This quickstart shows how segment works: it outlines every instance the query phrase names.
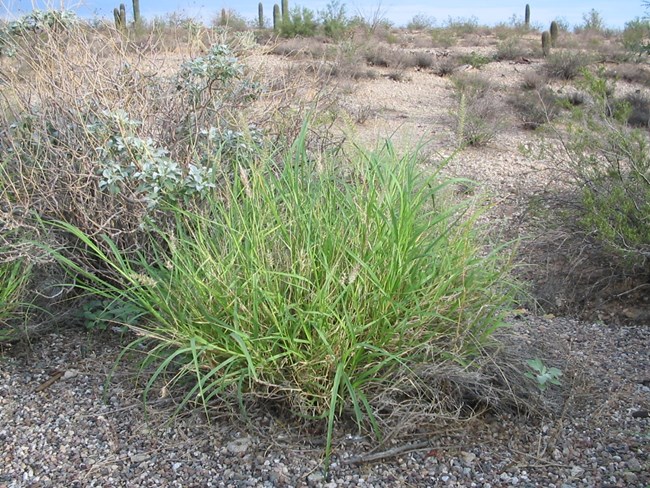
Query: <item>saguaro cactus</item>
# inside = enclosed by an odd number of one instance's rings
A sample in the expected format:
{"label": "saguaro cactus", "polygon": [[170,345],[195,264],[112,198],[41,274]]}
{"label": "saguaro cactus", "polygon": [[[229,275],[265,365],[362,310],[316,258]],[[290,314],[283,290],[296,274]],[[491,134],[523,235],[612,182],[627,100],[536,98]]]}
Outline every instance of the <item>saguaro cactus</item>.
{"label": "saguaro cactus", "polygon": [[263,6],[262,2],[259,2],[258,7],[258,28],[263,30],[264,26],[264,19]]}
{"label": "saguaro cactus", "polygon": [[119,9],[114,7],[113,14],[114,12],[114,17],[116,29],[120,31],[125,32],[127,27],[126,20],[126,9],[124,4],[120,4]]}
{"label": "saguaro cactus", "polygon": [[289,21],[289,11],[288,0],[282,0],[281,3],[282,22],[284,23],[288,23]]}
{"label": "saguaro cactus", "polygon": [[528,27],[529,27],[530,23],[530,8],[529,4],[526,4],[525,9],[525,26]]}
{"label": "saguaro cactus", "polygon": [[550,54],[551,46],[551,36],[549,32],[550,31],[544,31],[542,34],[541,40],[542,44],[542,49],[544,57],[548,56]]}
{"label": "saguaro cactus", "polygon": [[278,4],[274,4],[273,11],[273,25],[274,31],[278,32],[280,30],[281,24],[281,16],[280,7]]}
{"label": "saguaro cactus", "polygon": [[132,0],[133,8],[133,21],[135,25],[139,24],[141,20],[140,11],[140,5],[139,0]]}
{"label": "saguaro cactus", "polygon": [[555,47],[558,36],[559,29],[556,21],[552,21],[550,25],[550,33],[551,47]]}
{"label": "saguaro cactus", "polygon": [[118,8],[114,8],[113,12],[114,16],[115,26],[117,30],[121,29],[121,22],[120,13]]}

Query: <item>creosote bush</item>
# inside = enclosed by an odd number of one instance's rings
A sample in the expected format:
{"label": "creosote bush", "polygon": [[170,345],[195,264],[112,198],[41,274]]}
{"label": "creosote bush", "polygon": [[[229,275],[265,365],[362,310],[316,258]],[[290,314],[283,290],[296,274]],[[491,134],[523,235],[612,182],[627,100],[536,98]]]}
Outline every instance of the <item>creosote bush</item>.
{"label": "creosote bush", "polygon": [[587,234],[594,237],[614,256],[622,258],[624,263],[632,269],[650,272],[650,184],[648,177],[650,170],[650,143],[647,132],[631,129],[628,125],[631,109],[629,103],[621,103],[614,98],[614,85],[606,80],[603,72],[593,74],[585,70],[583,86],[594,102],[574,109],[571,124],[568,128],[568,136],[560,137],[566,166],[574,177],[579,202],[570,217],[578,222]]}
{"label": "creosote bush", "polygon": [[[150,229],[153,253],[127,257],[107,236],[90,236],[73,226],[62,222],[54,226],[71,233],[111,270],[110,280],[90,273],[60,252],[57,257],[72,271],[83,276],[87,292],[142,312],[136,326],[131,318],[125,325],[141,336],[132,346],[149,345],[151,357],[161,360],[146,387],[145,397],[166,369],[174,374],[174,382],[187,382],[187,392],[179,408],[191,401],[206,405],[219,396],[235,400],[250,397],[273,399],[289,406],[292,412],[327,424],[327,458],[331,451],[334,421],[350,415],[361,428],[380,434],[377,398],[392,388],[401,388],[404,396],[432,388],[417,372],[434,364],[460,364],[469,369],[500,325],[512,293],[503,277],[508,266],[495,253],[485,254],[477,233],[471,202],[453,203],[446,187],[452,183],[420,169],[416,153],[398,157],[389,145],[379,152],[357,152],[346,162],[323,153],[313,160],[305,148],[305,131],[279,163],[268,153],[256,160],[240,160],[234,178],[212,194],[208,205],[190,210],[169,206],[176,223],[173,230]],[[427,403],[439,401],[440,392],[429,392]],[[406,374],[409,382],[396,382]]]}

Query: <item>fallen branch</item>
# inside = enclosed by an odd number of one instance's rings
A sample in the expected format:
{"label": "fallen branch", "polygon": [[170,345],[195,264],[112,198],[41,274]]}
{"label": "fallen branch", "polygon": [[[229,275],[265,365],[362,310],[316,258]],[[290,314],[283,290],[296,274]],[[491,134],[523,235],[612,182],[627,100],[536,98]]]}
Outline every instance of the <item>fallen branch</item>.
{"label": "fallen branch", "polygon": [[416,443],[399,446],[385,451],[352,457],[343,461],[346,464],[359,464],[381,460],[392,457],[409,452],[425,449],[430,447],[429,441],[422,441]]}

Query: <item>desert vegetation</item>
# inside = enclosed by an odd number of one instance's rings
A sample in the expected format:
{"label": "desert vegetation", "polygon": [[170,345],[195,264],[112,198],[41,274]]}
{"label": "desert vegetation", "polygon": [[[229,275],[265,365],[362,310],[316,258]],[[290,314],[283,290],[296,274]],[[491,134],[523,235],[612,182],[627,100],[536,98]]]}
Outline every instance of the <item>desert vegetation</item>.
{"label": "desert vegetation", "polygon": [[[207,412],[218,399],[245,414],[252,404],[288,407],[293,421],[319,425],[324,438],[325,465],[329,463],[337,427],[347,421],[378,439],[396,429],[406,410],[428,420],[460,415],[464,404],[513,407],[530,412],[548,407],[549,390],[562,389],[561,372],[531,351],[496,364],[508,318],[521,308],[576,315],[590,312],[579,290],[560,307],[542,293],[541,277],[531,277],[524,265],[544,261],[551,239],[530,239],[530,235],[556,236],[568,258],[591,253],[594,265],[606,258],[609,275],[584,286],[604,298],[612,285],[628,300],[646,299],[650,269],[650,200],[648,20],[636,18],[619,31],[609,30],[595,10],[572,33],[560,19],[539,30],[527,4],[524,18],[488,28],[472,18],[443,22],[421,15],[398,29],[380,14],[350,16],[344,4],[334,1],[319,13],[284,1],[279,5],[259,5],[259,18],[249,21],[226,9],[208,27],[190,19],[157,19],[127,18],[125,6],[115,9],[114,20],[91,23],[64,11],[36,12],[0,26],[0,346],[4,352],[63,324],[128,342],[116,367],[125,367],[143,352],[144,400],[165,390],[178,398],[176,414],[195,404]],[[491,187],[468,172],[453,170],[456,159],[494,149],[508,132],[515,132],[519,155],[552,167],[551,183],[522,189],[520,231],[493,217],[500,206]],[[377,98],[358,104],[355,92],[385,83],[405,91],[426,77],[440,84],[448,102],[437,116],[419,125],[442,126],[442,149],[427,131],[410,140],[370,137],[388,111]],[[515,81],[500,82],[506,70]]]}

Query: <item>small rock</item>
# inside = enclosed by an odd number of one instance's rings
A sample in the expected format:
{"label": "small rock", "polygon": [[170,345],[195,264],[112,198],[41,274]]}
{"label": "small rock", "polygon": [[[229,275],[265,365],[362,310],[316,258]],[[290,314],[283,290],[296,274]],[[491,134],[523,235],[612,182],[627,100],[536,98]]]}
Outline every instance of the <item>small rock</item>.
{"label": "small rock", "polygon": [[470,464],[476,459],[476,455],[474,453],[468,452],[461,452],[461,455],[463,460],[466,464]]}
{"label": "small rock", "polygon": [[321,472],[317,471],[308,475],[307,479],[310,484],[316,484],[321,482],[324,480],[324,476]]}
{"label": "small rock", "polygon": [[147,460],[149,456],[145,454],[135,454],[130,457],[130,460],[134,463],[139,463],[143,462]]}
{"label": "small rock", "polygon": [[243,438],[236,439],[228,443],[226,447],[228,451],[232,454],[237,455],[241,455],[245,453],[249,448],[253,440],[249,437],[241,437]]}
{"label": "small rock", "polygon": [[631,414],[633,418],[647,418],[650,416],[650,412],[647,410],[639,410],[632,412],[632,414]]}
{"label": "small rock", "polygon": [[628,471],[623,474],[623,477],[626,483],[627,484],[631,486],[635,484],[638,480],[638,476],[634,473]]}
{"label": "small rock", "polygon": [[634,457],[627,461],[627,468],[632,472],[640,472],[642,469],[640,462]]}
{"label": "small rock", "polygon": [[62,380],[67,380],[71,378],[75,377],[78,375],[78,371],[74,370],[66,370],[62,378]]}
{"label": "small rock", "polygon": [[571,477],[574,478],[578,477],[584,473],[584,469],[579,466],[573,466],[571,470]]}

